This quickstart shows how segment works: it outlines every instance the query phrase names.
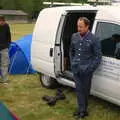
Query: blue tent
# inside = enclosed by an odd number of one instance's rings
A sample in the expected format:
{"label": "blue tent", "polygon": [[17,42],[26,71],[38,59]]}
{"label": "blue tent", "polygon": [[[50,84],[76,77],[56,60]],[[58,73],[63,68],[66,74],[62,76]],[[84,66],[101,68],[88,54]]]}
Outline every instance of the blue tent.
{"label": "blue tent", "polygon": [[32,67],[30,63],[31,63],[31,59],[30,59],[31,57],[30,55],[31,51],[30,53],[31,48],[32,36],[30,33],[30,35],[26,35],[19,40],[16,41],[11,43],[10,45],[9,52],[10,64],[9,69],[9,73],[12,74],[26,74],[35,73],[35,72]]}

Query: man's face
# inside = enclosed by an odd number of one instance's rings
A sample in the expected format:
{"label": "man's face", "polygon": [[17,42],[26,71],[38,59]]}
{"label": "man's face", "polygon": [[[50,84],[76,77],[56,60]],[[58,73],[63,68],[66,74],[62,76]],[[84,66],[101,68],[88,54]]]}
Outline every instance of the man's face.
{"label": "man's face", "polygon": [[80,32],[81,35],[83,35],[88,32],[88,30],[89,26],[85,24],[83,20],[78,20],[77,24],[77,28],[78,32]]}
{"label": "man's face", "polygon": [[3,25],[4,23],[4,21],[0,20],[0,25]]}

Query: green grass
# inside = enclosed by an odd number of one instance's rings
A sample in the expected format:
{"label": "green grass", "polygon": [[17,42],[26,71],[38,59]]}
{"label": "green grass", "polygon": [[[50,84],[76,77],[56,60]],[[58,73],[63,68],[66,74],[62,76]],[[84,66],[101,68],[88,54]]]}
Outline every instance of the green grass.
{"label": "green grass", "polygon": [[[19,75],[11,76],[8,78],[12,81],[11,82],[10,84],[6,86],[2,86],[1,84],[0,89],[1,93],[0,95],[1,101],[6,104],[8,108],[14,112],[15,114],[21,118],[21,120],[74,120],[74,117],[73,119],[72,114],[76,107],[76,99],[74,91],[71,91],[70,88],[65,87],[63,88],[62,89],[66,97],[66,99],[64,100],[58,101],[55,106],[51,107],[46,104],[47,103],[43,101],[42,98],[43,95],[47,95],[54,96],[56,91],[57,90],[50,90],[43,88],[40,84],[39,79],[39,75],[37,74],[33,74],[35,75]],[[90,96],[89,101],[89,105],[88,109],[91,115],[84,120],[120,120],[120,109],[119,107],[109,103],[97,98],[96,97]]]}
{"label": "green grass", "polygon": [[[76,107],[76,96],[74,92],[74,91],[67,87],[62,88],[63,91],[66,97],[66,99],[64,100],[58,101],[55,106],[51,107],[49,106],[41,99],[43,95],[47,95],[54,96],[56,91],[57,90],[50,90],[42,87],[39,80],[39,75],[37,74],[33,74],[35,75],[11,75],[9,76],[10,82],[7,86],[0,85],[0,100],[11,110],[22,120],[74,120],[73,116],[72,118],[72,113],[73,113]],[[84,120],[120,120],[120,107],[117,106],[113,104],[109,103],[105,101],[92,96],[90,96],[88,109],[90,114],[88,118],[87,116]],[[12,24],[11,26],[12,34],[14,29],[18,31],[15,33],[21,33],[19,34],[15,34],[11,37],[15,40],[21,37],[26,34],[31,33],[34,25],[28,24]]]}
{"label": "green grass", "polygon": [[14,41],[27,34],[31,34],[33,31],[34,24],[10,24],[10,26],[12,37],[12,41]]}

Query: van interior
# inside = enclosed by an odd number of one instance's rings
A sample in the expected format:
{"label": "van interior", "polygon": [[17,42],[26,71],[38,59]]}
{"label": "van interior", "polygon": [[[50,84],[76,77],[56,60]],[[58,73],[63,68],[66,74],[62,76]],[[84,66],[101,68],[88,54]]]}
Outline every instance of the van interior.
{"label": "van interior", "polygon": [[65,22],[62,34],[62,38],[61,39],[63,43],[64,59],[61,59],[64,61],[60,62],[64,65],[62,65],[63,67],[61,72],[63,73],[61,74],[63,77],[67,77],[68,79],[73,80],[73,75],[70,68],[70,63],[69,54],[69,50],[71,42],[71,37],[73,33],[77,32],[77,21],[79,17],[87,17],[90,21],[90,29],[89,27],[90,31],[91,31],[93,24],[96,14],[96,11],[93,11],[89,12],[91,11],[87,12],[89,11],[77,12],[77,11],[75,12],[71,11],[73,12],[68,12],[68,14],[66,16]]}

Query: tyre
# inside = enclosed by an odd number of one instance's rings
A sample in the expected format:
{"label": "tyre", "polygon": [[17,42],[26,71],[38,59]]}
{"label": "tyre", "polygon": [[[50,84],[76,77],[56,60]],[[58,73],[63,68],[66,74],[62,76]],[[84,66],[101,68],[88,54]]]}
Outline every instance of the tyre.
{"label": "tyre", "polygon": [[53,89],[58,87],[59,85],[55,79],[51,77],[41,73],[39,74],[40,76],[40,81],[42,86],[46,88]]}

